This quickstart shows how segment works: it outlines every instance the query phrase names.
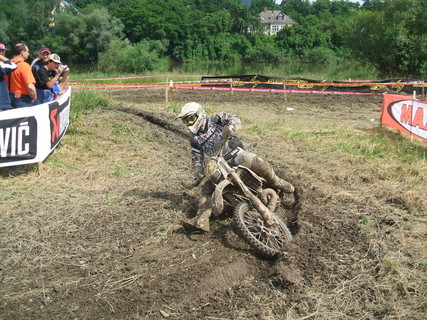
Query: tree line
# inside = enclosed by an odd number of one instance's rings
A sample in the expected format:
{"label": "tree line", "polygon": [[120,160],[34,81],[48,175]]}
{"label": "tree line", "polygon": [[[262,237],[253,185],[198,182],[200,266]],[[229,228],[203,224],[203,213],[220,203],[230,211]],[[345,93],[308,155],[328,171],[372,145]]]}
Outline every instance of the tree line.
{"label": "tree line", "polygon": [[[272,0],[96,0],[71,0],[64,2],[57,0],[15,0],[11,1],[0,1],[0,41],[10,48],[17,42],[26,42],[35,56],[38,46],[46,45],[70,63],[94,63],[100,71],[138,73],[161,69],[170,60],[185,62],[209,61],[276,62],[300,61],[325,64],[345,61],[368,62],[376,67],[381,76],[418,77],[427,75],[427,0],[365,0],[361,4],[344,0],[283,0],[279,6]],[[274,36],[265,35],[258,15],[265,8],[282,11],[296,22],[295,26],[283,28]]]}

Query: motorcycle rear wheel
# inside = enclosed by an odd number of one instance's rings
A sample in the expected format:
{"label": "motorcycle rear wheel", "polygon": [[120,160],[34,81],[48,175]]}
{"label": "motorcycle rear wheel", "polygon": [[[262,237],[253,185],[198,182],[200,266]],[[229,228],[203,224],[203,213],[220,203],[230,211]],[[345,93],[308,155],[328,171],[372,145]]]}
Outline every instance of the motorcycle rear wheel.
{"label": "motorcycle rear wheel", "polygon": [[235,215],[234,220],[236,228],[241,236],[260,254],[270,259],[274,259],[280,257],[285,253],[287,244],[292,238],[292,234],[282,219],[272,212],[272,218],[275,222],[273,226],[266,226],[262,217],[255,209],[247,203],[240,203],[235,209]]}

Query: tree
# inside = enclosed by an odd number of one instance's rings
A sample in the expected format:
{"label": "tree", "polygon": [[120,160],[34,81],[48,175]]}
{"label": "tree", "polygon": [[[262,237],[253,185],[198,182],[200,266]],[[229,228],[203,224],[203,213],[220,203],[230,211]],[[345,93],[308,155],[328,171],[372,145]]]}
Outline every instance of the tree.
{"label": "tree", "polygon": [[417,76],[427,73],[427,36],[425,0],[394,0],[392,1],[386,1],[380,9],[372,11],[363,10],[355,12],[352,18],[348,21],[347,28],[353,32],[345,34],[345,40],[346,46],[351,49],[357,59],[369,62],[376,66],[381,73],[386,76],[404,75],[409,76]]}
{"label": "tree", "polygon": [[36,51],[31,49],[49,32],[49,25],[52,20],[52,13],[59,4],[58,0],[31,1],[17,0],[16,1],[10,2],[0,1],[0,11],[2,14],[1,22],[0,23],[2,27],[0,33],[3,42],[8,42],[9,47],[10,47],[19,42],[25,42],[29,47],[31,51]]}
{"label": "tree", "polygon": [[303,18],[313,14],[313,8],[309,0],[283,0],[281,4],[281,5],[283,9],[284,13],[290,16],[296,21],[298,21]]}
{"label": "tree", "polygon": [[167,45],[167,41],[149,40],[144,40],[135,44],[131,44],[127,41],[114,40],[110,43],[110,47],[104,52],[100,52],[98,67],[100,71],[107,72],[117,72],[138,73],[147,72],[155,70],[161,70],[165,65],[168,59],[164,59],[164,54],[166,51]]}
{"label": "tree", "polygon": [[96,62],[98,59],[98,54],[106,50],[112,41],[123,39],[123,26],[119,19],[110,16],[106,9],[96,9],[88,14],[74,14],[70,12],[59,13],[55,18],[55,24],[51,30],[52,36],[46,36],[43,40],[46,44],[53,48],[65,58],[65,61]]}
{"label": "tree", "polygon": [[[385,75],[413,75],[427,74],[427,19],[426,0],[365,0],[362,5],[346,0],[282,0],[279,6],[273,0],[252,0],[252,7],[243,6],[241,0],[74,0],[67,1],[78,8],[78,12],[67,7],[61,12],[59,8],[60,0],[0,1],[0,40],[10,48],[17,42],[25,42],[29,45],[32,57],[36,55],[36,47],[46,45],[59,54],[66,62],[97,62],[101,53],[111,52],[112,42],[128,54],[140,54],[146,58],[144,64],[149,68],[166,56],[178,61],[233,61],[241,59],[251,61],[281,61],[292,59],[320,62],[325,62],[343,58],[369,62],[377,67]],[[295,21],[296,25],[282,29],[276,36],[267,37],[262,32],[259,14],[264,8],[281,10]],[[137,59],[132,59],[133,67],[126,66],[126,70],[136,70]],[[152,43],[161,43],[163,47],[160,51],[153,48]]]}
{"label": "tree", "polygon": [[278,5],[276,4],[274,0],[252,0],[252,4],[251,9],[252,13],[258,15],[266,8],[270,10],[275,10],[280,9]]}
{"label": "tree", "polygon": [[263,34],[256,34],[251,38],[252,46],[246,50],[248,51],[244,54],[244,59],[248,61],[259,62],[273,62],[271,63],[280,62],[284,62],[286,59],[286,52],[280,49],[276,44],[273,37],[267,36]]}
{"label": "tree", "polygon": [[281,48],[291,57],[295,59],[301,59],[307,50],[317,47],[328,47],[329,42],[327,33],[323,32],[318,27],[319,23],[319,19],[312,15],[305,18],[303,22],[287,28],[280,30],[276,36],[276,43]]}

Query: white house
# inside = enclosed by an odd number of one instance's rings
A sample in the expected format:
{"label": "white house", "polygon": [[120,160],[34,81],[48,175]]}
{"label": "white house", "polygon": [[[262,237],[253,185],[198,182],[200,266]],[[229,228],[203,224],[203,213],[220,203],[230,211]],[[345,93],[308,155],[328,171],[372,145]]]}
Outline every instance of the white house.
{"label": "white house", "polygon": [[294,25],[296,22],[292,20],[289,16],[285,15],[282,11],[278,10],[268,10],[266,7],[263,12],[260,13],[261,23],[265,25],[265,34],[269,35],[273,35],[285,27]]}

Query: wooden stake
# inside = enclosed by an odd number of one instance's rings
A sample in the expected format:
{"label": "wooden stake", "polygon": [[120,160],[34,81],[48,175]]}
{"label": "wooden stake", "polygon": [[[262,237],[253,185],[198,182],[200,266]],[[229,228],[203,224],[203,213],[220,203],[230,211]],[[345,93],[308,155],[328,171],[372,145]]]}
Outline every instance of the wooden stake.
{"label": "wooden stake", "polygon": [[[412,127],[411,125],[410,134],[410,140],[412,143],[413,139]],[[411,117],[411,121],[413,118],[413,113],[414,109],[413,107],[414,101],[412,101],[412,105],[411,108],[412,112]],[[415,101],[416,97],[416,92],[414,89],[413,94],[413,98]]]}
{"label": "wooden stake", "polygon": [[287,105],[287,95],[285,82],[283,82],[283,88],[285,91],[284,90],[285,105]]}
{"label": "wooden stake", "polygon": [[427,102],[427,95],[425,95],[425,82],[423,79],[422,88],[422,95]]}
{"label": "wooden stake", "polygon": [[165,91],[165,95],[166,103],[167,105],[169,101],[168,100],[169,83],[168,78],[167,76]]}
{"label": "wooden stake", "polygon": [[38,175],[42,175],[43,168],[43,164],[42,162],[38,162],[37,165],[37,169]]}
{"label": "wooden stake", "polygon": [[170,101],[173,102],[173,83],[171,80],[170,83],[169,87],[170,93]]}

